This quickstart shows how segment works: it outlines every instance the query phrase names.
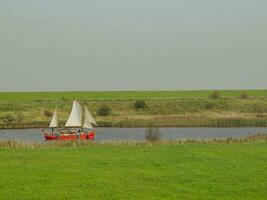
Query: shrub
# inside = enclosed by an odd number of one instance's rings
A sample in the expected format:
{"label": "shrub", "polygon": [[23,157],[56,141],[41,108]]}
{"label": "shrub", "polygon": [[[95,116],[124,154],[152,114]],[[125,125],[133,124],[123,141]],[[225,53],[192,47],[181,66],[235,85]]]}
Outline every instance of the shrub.
{"label": "shrub", "polygon": [[249,98],[247,94],[245,93],[241,93],[239,97],[241,99],[248,99]]}
{"label": "shrub", "polygon": [[46,110],[44,112],[44,116],[49,117],[53,116],[52,115],[52,113],[50,111]]}
{"label": "shrub", "polygon": [[101,116],[107,116],[111,114],[111,108],[110,107],[106,105],[103,105],[98,109],[97,114]]}
{"label": "shrub", "polygon": [[219,91],[215,91],[211,94],[210,94],[209,98],[212,99],[217,99],[221,98],[221,93],[220,95]]}
{"label": "shrub", "polygon": [[146,106],[146,102],[143,100],[137,100],[134,104],[135,109],[144,109]]}
{"label": "shrub", "polygon": [[159,128],[155,127],[149,127],[151,128],[147,128],[145,132],[145,139],[150,142],[155,142],[159,140],[161,135],[160,134]]}

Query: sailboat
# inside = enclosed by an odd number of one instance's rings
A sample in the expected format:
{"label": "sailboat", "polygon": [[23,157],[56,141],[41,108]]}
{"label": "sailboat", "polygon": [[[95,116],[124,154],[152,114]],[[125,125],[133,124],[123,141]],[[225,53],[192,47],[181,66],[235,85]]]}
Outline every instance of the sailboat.
{"label": "sailboat", "polygon": [[[78,131],[72,131],[70,130],[58,132],[54,132],[54,128],[58,128],[58,124],[57,107],[55,110],[51,121],[48,127],[52,129],[50,133],[45,133],[44,136],[46,140],[93,140],[95,135],[95,133],[93,125],[97,125],[92,115],[86,106],[85,104],[83,110],[80,104],[77,100],[74,100],[73,103],[72,109],[68,119],[65,125],[66,128],[77,128],[80,130]],[[87,129],[89,131],[84,131]]]}

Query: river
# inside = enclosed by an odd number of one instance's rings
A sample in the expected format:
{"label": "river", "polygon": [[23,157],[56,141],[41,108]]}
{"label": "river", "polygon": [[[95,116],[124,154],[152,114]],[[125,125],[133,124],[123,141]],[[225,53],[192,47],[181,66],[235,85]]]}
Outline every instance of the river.
{"label": "river", "polygon": [[[255,134],[260,133],[267,133],[267,128],[160,128],[161,139],[169,139],[192,138],[196,139],[219,138],[226,138],[231,137],[236,138]],[[96,128],[95,141],[110,141],[127,140],[129,141],[144,140],[145,134],[145,128]],[[0,140],[12,140],[32,142],[44,142],[42,130],[47,130],[45,129],[5,129],[0,131]]]}

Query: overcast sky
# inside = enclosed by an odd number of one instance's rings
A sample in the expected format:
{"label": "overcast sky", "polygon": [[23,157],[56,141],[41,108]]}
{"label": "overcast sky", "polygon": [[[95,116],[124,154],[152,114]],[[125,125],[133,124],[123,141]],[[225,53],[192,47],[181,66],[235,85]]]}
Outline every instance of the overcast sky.
{"label": "overcast sky", "polygon": [[0,0],[0,91],[78,90],[155,90],[204,89],[267,89],[267,0],[261,0],[98,0]]}

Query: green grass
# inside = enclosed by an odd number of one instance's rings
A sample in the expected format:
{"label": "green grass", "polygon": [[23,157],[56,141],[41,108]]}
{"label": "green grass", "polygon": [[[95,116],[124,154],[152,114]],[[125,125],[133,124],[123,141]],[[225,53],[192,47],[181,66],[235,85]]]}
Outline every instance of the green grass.
{"label": "green grass", "polygon": [[[209,90],[205,90],[199,91],[195,90],[182,90],[180,91],[122,91],[104,92],[106,91],[100,92],[1,92],[0,97],[1,101],[16,101],[27,100],[34,101],[42,100],[40,101],[47,100],[61,100],[59,99],[73,100],[74,98],[79,99],[107,100],[108,99],[149,99],[172,98],[177,98],[200,97],[208,97],[213,91]],[[250,96],[255,97],[267,97],[267,90],[219,90],[223,97],[239,97],[240,93],[245,93]]]}
{"label": "green grass", "polygon": [[157,144],[153,145],[147,144],[99,144],[82,147],[47,147],[10,149],[0,148],[0,199],[121,199],[237,199],[266,199],[267,193],[267,142],[257,142],[253,143],[219,144]]}
{"label": "green grass", "polygon": [[[45,111],[52,112],[57,104],[59,114],[59,120],[63,126],[71,109],[73,98],[78,99],[82,104],[86,104],[92,112],[100,126],[127,127],[167,126],[170,127],[194,127],[198,126],[213,127],[230,127],[267,126],[267,90],[248,90],[246,91],[219,91],[222,95],[222,99],[211,99],[207,97],[214,91],[174,91],[120,92],[47,92],[25,93],[0,93],[0,128],[48,127],[50,117],[44,115]],[[112,109],[112,113],[109,117],[98,116],[97,111],[104,103]],[[144,109],[135,110],[134,104],[137,99],[145,99],[147,107]],[[247,94],[250,99],[242,99],[238,98],[241,93]]]}
{"label": "green grass", "polygon": [[[69,100],[73,100],[74,98],[79,99],[103,100],[118,99],[155,99],[168,98],[166,99],[173,98],[191,98],[200,97],[205,98],[209,96],[213,91],[209,90],[196,91],[192,90],[193,91],[180,90],[182,91],[126,91],[96,92],[1,92],[0,97],[1,101],[33,101],[58,100],[64,99]],[[223,97],[239,97],[240,93],[245,93],[252,97],[267,97],[267,90],[221,90],[220,92]]]}

